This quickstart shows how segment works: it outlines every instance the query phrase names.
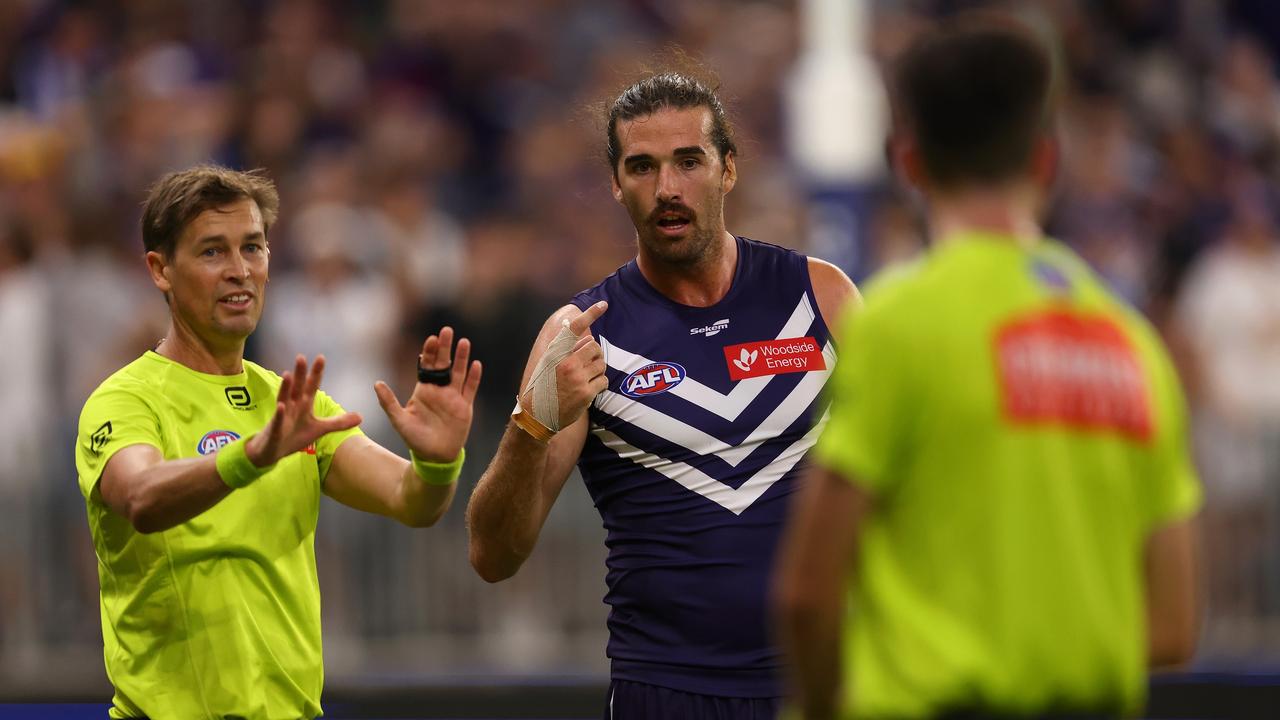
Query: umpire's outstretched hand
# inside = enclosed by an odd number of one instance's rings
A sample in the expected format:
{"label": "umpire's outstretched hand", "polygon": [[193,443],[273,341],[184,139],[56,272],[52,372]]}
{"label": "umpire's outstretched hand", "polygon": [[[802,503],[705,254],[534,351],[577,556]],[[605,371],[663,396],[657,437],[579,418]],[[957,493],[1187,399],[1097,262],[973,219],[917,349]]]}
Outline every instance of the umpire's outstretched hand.
{"label": "umpire's outstretched hand", "polygon": [[441,385],[419,381],[407,403],[402,406],[388,385],[380,380],[375,385],[375,392],[393,427],[412,451],[423,461],[445,463],[452,462],[464,446],[470,431],[474,401],[482,374],[480,361],[469,361],[470,341],[465,338],[460,339],[450,362],[454,330],[446,325],[437,335],[429,335],[423,346],[418,366],[426,369],[451,370],[448,384]]}
{"label": "umpire's outstretched hand", "polygon": [[277,397],[276,410],[267,426],[248,440],[245,446],[246,455],[253,464],[260,468],[271,465],[287,456],[306,448],[326,434],[358,426],[363,419],[358,413],[350,412],[335,416],[318,418],[314,415],[314,400],[322,378],[325,362],[324,355],[318,355],[310,369],[305,358],[301,353],[296,359],[294,371],[283,374]]}

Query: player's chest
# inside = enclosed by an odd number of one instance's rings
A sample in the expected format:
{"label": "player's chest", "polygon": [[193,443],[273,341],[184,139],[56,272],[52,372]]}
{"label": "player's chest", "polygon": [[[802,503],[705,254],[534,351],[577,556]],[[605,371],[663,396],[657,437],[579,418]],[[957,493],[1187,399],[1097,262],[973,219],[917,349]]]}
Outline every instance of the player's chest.
{"label": "player's chest", "polygon": [[739,383],[777,376],[789,376],[830,370],[831,360],[825,331],[806,296],[801,295],[794,309],[778,305],[742,307],[700,317],[656,312],[601,326],[596,333],[609,370],[610,390],[635,400],[670,392],[689,381],[723,394],[732,392]]}

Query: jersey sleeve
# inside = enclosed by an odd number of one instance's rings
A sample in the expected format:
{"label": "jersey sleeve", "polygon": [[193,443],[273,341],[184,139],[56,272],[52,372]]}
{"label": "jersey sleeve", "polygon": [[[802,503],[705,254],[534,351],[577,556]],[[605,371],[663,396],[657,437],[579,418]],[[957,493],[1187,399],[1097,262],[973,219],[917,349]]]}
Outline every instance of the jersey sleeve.
{"label": "jersey sleeve", "polygon": [[80,489],[85,498],[90,498],[109,460],[120,450],[131,445],[144,444],[163,449],[159,417],[140,395],[125,387],[108,387],[97,390],[85,404],[80,417],[76,439],[75,457]]}
{"label": "jersey sleeve", "polygon": [[1156,362],[1153,387],[1158,415],[1154,452],[1154,467],[1146,507],[1148,511],[1148,528],[1153,530],[1162,525],[1184,519],[1198,510],[1202,501],[1202,489],[1195,470],[1188,439],[1189,433],[1186,402],[1177,374],[1166,352],[1157,344],[1155,355]]}
{"label": "jersey sleeve", "polygon": [[828,423],[814,450],[814,459],[875,495],[887,490],[893,481],[893,458],[904,442],[906,401],[900,392],[903,360],[877,308],[866,307],[848,314],[842,320],[842,353],[827,386],[830,402]]}
{"label": "jersey sleeve", "polygon": [[[357,426],[346,430],[329,433],[321,437],[316,443],[316,448],[320,482],[323,483],[338,447],[346,440],[351,437],[364,434],[361,428]],[[314,407],[314,413],[317,418],[329,417],[342,414],[346,412],[340,404],[323,391],[317,391]]]}

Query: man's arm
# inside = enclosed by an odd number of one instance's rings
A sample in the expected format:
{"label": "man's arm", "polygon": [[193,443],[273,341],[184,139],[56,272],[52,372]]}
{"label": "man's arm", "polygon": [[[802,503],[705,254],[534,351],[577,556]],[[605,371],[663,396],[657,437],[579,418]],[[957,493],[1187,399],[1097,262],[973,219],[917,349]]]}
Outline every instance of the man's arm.
{"label": "man's arm", "polygon": [[429,484],[418,476],[411,463],[363,435],[355,435],[343,441],[335,453],[323,486],[325,494],[337,501],[355,509],[392,518],[407,526],[418,528],[433,526],[450,507],[457,483]]}
{"label": "man's arm", "polygon": [[1146,609],[1148,632],[1148,665],[1153,668],[1170,668],[1188,663],[1195,652],[1199,627],[1199,577],[1196,550],[1196,525],[1194,519],[1187,519],[1158,528],[1147,539],[1144,563]]}
{"label": "man's arm", "polygon": [[[453,330],[447,326],[437,335],[430,335],[424,343],[421,359],[422,366],[450,370],[449,385],[418,382],[406,405],[401,406],[386,382],[375,383],[375,392],[393,427],[419,461],[447,466],[458,459],[469,434],[474,400],[479,385],[482,369],[479,361],[469,362],[470,344],[466,338],[459,340],[451,361]],[[344,440],[336,450],[324,481],[324,491],[330,497],[353,508],[390,517],[410,527],[427,527],[436,523],[448,509],[454,496],[456,483],[444,472],[438,482],[429,482],[419,475],[413,463],[398,456],[363,435]]]}
{"label": "man's arm", "polygon": [[[128,519],[139,533],[161,532],[191,519],[215,505],[234,490],[217,466],[218,453],[196,458],[165,460],[158,448],[144,443],[120,449],[105,465],[97,488],[105,504],[114,512]],[[301,356],[293,373],[285,373],[278,393],[276,410],[266,428],[243,441],[244,453],[253,468],[267,468],[286,456],[305,448],[325,434],[352,428],[362,419],[355,413],[317,419],[311,411],[323,372],[324,360],[322,356],[317,358],[311,371]]]}
{"label": "man's arm", "polygon": [[[593,398],[607,387],[602,349],[589,334],[590,325],[606,310],[605,303],[597,303],[584,312],[571,305],[560,308],[546,321],[532,349],[520,385],[526,388],[537,364],[567,320],[569,330],[580,338],[573,351],[551,371],[555,373],[561,428],[546,444],[538,440],[510,421],[497,452],[472,495],[467,510],[471,565],[484,580],[494,583],[513,576],[532,552],[542,526],[584,446],[588,428],[586,411]],[[527,394],[519,400],[527,412],[529,407]]]}
{"label": "man's arm", "polygon": [[818,309],[829,331],[838,341],[844,313],[862,305],[862,298],[857,288],[844,272],[831,263],[817,258],[808,257],[808,268],[810,281],[818,305]]}
{"label": "man's arm", "polygon": [[840,647],[846,602],[846,592],[852,577],[858,538],[872,504],[870,495],[832,470],[815,464],[807,475],[795,501],[781,542],[773,589],[776,623],[788,668],[792,700],[805,720],[831,719],[836,716],[842,672]]}
{"label": "man's arm", "polygon": [[136,444],[119,450],[108,462],[99,481],[99,491],[103,501],[113,512],[126,518],[139,533],[150,533],[165,530],[187,521],[214,506],[234,490],[220,478],[216,468],[214,455],[165,461],[159,449],[152,445]]}

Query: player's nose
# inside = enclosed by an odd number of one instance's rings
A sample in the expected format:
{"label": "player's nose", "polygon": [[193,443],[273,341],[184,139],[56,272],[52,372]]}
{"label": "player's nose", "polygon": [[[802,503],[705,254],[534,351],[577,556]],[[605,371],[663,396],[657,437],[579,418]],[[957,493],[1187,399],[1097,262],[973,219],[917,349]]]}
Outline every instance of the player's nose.
{"label": "player's nose", "polygon": [[664,165],[659,169],[658,174],[656,190],[656,197],[659,202],[667,203],[680,199],[680,191],[677,179],[677,174],[673,168]]}

